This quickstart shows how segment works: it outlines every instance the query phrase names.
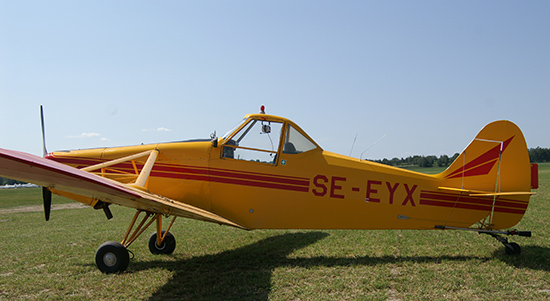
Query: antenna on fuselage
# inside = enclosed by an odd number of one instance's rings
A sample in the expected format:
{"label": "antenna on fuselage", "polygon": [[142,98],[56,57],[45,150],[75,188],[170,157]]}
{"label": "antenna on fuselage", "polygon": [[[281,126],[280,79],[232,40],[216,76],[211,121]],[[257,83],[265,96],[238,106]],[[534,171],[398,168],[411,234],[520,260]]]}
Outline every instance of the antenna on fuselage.
{"label": "antenna on fuselage", "polygon": [[352,152],[356,141],[357,139],[358,134],[357,132],[353,141],[349,156],[351,157],[352,156]]}
{"label": "antenna on fuselage", "polygon": [[363,154],[371,148],[386,136],[388,134],[385,134],[381,137],[367,148],[366,150],[362,152],[359,159],[362,160],[362,158]]}

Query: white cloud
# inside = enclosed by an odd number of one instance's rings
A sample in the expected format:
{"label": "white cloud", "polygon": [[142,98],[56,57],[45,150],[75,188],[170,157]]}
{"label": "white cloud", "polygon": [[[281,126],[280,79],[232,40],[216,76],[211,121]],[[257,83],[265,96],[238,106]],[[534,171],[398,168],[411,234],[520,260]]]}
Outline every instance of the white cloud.
{"label": "white cloud", "polygon": [[173,130],[164,127],[160,127],[156,129],[143,129],[140,131],[145,132],[170,132]]}
{"label": "white cloud", "polygon": [[69,138],[87,138],[100,137],[101,135],[102,134],[91,132],[93,133],[82,133],[79,135],[73,135],[67,137]]}

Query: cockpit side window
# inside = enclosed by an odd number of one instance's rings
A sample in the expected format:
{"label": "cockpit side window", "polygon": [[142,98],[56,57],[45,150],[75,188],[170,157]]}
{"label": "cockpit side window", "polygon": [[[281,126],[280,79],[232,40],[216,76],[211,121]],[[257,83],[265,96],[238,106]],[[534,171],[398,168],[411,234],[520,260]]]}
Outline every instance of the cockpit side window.
{"label": "cockpit side window", "polygon": [[293,127],[289,125],[285,134],[285,140],[283,148],[283,153],[288,154],[296,154],[308,151],[318,147],[310,140]]}
{"label": "cockpit side window", "polygon": [[258,120],[252,120],[228,140],[224,145],[222,156],[226,158],[274,164],[276,163],[276,155],[278,151],[282,130],[282,123]]}

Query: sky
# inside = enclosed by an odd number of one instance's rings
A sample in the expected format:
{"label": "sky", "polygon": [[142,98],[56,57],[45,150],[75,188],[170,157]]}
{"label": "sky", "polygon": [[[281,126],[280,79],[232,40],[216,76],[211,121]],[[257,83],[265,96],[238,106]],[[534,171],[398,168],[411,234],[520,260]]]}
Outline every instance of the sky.
{"label": "sky", "polygon": [[550,2],[546,1],[55,1],[0,0],[0,147],[43,155],[39,107],[44,106],[48,151],[175,141],[208,137],[215,130],[220,137],[249,113],[258,113],[261,105],[266,105],[266,113],[292,119],[325,150],[355,157],[376,159],[422,155],[452,155],[463,150],[485,124],[500,119],[511,120],[523,130],[528,147],[550,147]]}

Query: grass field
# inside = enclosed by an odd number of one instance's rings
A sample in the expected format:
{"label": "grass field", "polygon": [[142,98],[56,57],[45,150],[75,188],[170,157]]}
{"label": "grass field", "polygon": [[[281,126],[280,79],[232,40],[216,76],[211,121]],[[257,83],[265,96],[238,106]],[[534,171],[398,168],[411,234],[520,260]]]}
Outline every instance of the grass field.
{"label": "grass field", "polygon": [[[547,227],[550,223],[550,164],[541,164],[540,169],[540,186],[517,229],[533,231],[533,238],[511,238],[522,246],[522,255],[506,256],[502,245],[489,236],[469,232],[447,231],[288,231],[258,230],[249,232],[180,218],[172,229],[178,245],[174,254],[169,256],[156,256],[149,253],[147,246],[148,235],[141,236],[129,249],[136,255],[125,274],[104,275],[95,267],[94,254],[98,246],[107,240],[120,240],[134,212],[128,209],[112,205],[114,218],[108,221],[101,210],[84,209],[54,210],[49,222],[44,221],[43,212],[12,209],[41,204],[41,189],[0,190],[0,295],[0,299],[114,299],[253,300],[431,300],[444,299],[493,300],[550,299],[550,231]],[[54,203],[67,203],[66,199],[54,198]]]}

